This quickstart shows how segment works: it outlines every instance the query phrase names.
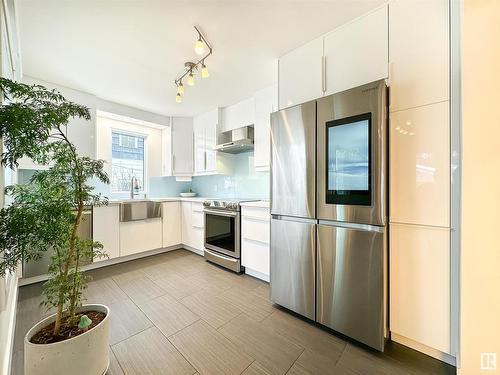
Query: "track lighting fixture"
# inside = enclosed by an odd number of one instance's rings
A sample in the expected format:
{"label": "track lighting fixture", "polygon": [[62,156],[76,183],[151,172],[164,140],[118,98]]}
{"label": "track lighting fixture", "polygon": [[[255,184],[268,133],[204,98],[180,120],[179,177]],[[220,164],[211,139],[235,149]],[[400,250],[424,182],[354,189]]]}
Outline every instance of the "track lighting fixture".
{"label": "track lighting fixture", "polygon": [[207,53],[198,60],[194,62],[189,61],[185,63],[185,67],[186,71],[179,77],[173,82],[176,84],[177,91],[176,96],[176,103],[182,103],[182,97],[185,91],[182,81],[185,77],[188,86],[194,86],[195,82],[194,75],[197,70],[200,69],[202,78],[209,78],[209,72],[207,67],[205,63],[205,59],[213,53],[212,48],[204,36],[198,28],[199,27],[193,26],[198,34],[198,38],[195,44],[195,50],[196,54],[201,55],[205,54],[205,48],[208,49]]}

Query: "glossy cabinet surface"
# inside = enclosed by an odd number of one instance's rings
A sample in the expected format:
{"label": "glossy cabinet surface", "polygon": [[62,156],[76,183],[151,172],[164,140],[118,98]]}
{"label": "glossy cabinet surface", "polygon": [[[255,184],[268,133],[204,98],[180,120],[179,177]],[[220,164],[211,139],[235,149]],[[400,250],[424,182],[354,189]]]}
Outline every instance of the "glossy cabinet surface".
{"label": "glossy cabinet surface", "polygon": [[449,99],[449,0],[416,1],[397,0],[389,2],[389,53],[390,69],[389,74],[391,86],[391,99],[390,110],[395,111],[438,102]]}
{"label": "glossy cabinet surface", "polygon": [[450,141],[449,102],[444,102],[392,113],[390,119],[390,222],[417,224],[445,227],[450,226]]}
{"label": "glossy cabinet surface", "polygon": [[175,176],[190,176],[194,173],[193,150],[193,119],[186,117],[174,117],[172,120],[172,174]]}
{"label": "glossy cabinet surface", "polygon": [[92,230],[93,240],[99,242],[104,246],[103,251],[108,257],[96,258],[93,261],[95,262],[104,261],[104,260],[116,258],[120,256],[120,228],[119,213],[120,205],[109,205],[107,206],[93,207],[93,217]]}
{"label": "glossy cabinet surface", "polygon": [[325,96],[388,77],[388,7],[384,6],[341,27],[326,35],[324,39],[325,71]]}
{"label": "glossy cabinet surface", "polygon": [[187,202],[181,202],[182,220],[181,228],[182,236],[182,243],[190,247],[198,253],[202,255],[204,247],[204,221],[202,204],[197,202]]}
{"label": "glossy cabinet surface", "polygon": [[449,229],[393,224],[390,233],[390,330],[395,333],[445,353],[450,353],[450,233]]}
{"label": "glossy cabinet surface", "polygon": [[309,101],[317,98],[323,96],[323,37],[314,40],[286,54],[279,59],[278,77],[279,87],[279,108],[282,109]]}
{"label": "glossy cabinet surface", "polygon": [[241,212],[241,260],[242,264],[245,268],[245,272],[269,282],[270,268],[270,219],[269,208],[242,207]]}
{"label": "glossy cabinet surface", "polygon": [[163,234],[162,241],[163,247],[167,247],[176,245],[182,243],[181,228],[181,202],[162,202],[162,220]]}
{"label": "glossy cabinet surface", "polygon": [[124,222],[120,222],[120,256],[124,256],[138,253],[150,250],[159,249],[163,247],[162,239],[163,235],[162,220],[161,218],[152,219]]}
{"label": "glossy cabinet surface", "polygon": [[277,84],[256,92],[254,97],[255,109],[254,140],[254,165],[256,169],[260,171],[269,170],[270,164],[270,119],[271,113],[278,110],[277,99],[278,101],[278,93]]}
{"label": "glossy cabinet surface", "polygon": [[222,111],[222,131],[227,131],[235,129],[254,124],[255,120],[255,111],[254,98],[252,97],[241,101],[232,105],[225,107]]}

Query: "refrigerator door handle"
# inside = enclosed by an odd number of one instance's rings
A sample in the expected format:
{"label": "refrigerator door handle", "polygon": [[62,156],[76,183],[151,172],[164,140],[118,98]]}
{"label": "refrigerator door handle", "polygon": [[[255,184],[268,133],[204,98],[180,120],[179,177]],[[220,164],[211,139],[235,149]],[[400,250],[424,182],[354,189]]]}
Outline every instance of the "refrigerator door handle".
{"label": "refrigerator door handle", "polygon": [[271,214],[271,218],[275,220],[281,220],[294,222],[310,224],[317,224],[319,220],[315,219],[297,217],[282,215]]}
{"label": "refrigerator door handle", "polygon": [[333,221],[324,220],[320,220],[317,222],[321,225],[337,227],[349,229],[352,229],[373,232],[382,233],[384,232],[386,227],[384,226],[378,226],[366,224],[361,224],[345,222]]}

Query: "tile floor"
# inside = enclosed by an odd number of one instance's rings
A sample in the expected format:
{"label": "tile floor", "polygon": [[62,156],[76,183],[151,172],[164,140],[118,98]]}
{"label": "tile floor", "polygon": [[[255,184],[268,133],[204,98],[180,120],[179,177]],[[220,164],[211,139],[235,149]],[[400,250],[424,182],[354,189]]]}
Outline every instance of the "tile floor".
{"label": "tile floor", "polygon": [[[110,375],[127,374],[173,374],[177,375],[206,374],[220,375],[225,374],[261,375],[286,374],[300,375],[309,374],[364,374],[368,375],[387,374],[455,374],[454,368],[396,344],[389,344],[386,353],[381,354],[343,339],[315,326],[272,304],[269,298],[269,285],[246,275],[237,275],[206,262],[203,258],[184,250],[178,250],[88,272],[93,278],[86,292],[87,302],[104,303],[110,307],[112,316],[110,337],[111,353]],[[47,314],[39,305],[41,284],[34,284],[20,288],[14,350],[13,374],[23,374],[23,336],[34,323]]]}

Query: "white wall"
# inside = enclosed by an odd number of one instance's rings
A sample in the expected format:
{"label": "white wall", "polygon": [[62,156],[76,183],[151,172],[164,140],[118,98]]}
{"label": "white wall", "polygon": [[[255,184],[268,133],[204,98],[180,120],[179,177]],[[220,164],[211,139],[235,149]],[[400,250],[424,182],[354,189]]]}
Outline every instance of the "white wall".
{"label": "white wall", "polygon": [[500,238],[498,231],[500,220],[500,152],[498,147],[500,138],[500,112],[498,111],[500,79],[499,63],[500,59],[500,0],[464,0],[464,7],[462,57],[463,55],[462,76],[463,113],[462,136],[462,201],[461,298],[460,375],[481,374],[480,366],[481,352],[495,352],[497,357],[497,370],[484,373],[500,374]]}
{"label": "white wall", "polygon": [[[97,141],[97,158],[102,159],[106,161],[105,170],[111,176],[111,169],[112,151],[111,147],[112,141],[112,129],[141,134],[146,137],[146,146],[145,144],[147,177],[158,177],[162,175],[162,134],[161,129],[138,125],[122,121],[99,116],[96,117]],[[148,194],[149,188],[147,178],[145,189]],[[102,192],[110,195],[108,186],[108,191]]]}

